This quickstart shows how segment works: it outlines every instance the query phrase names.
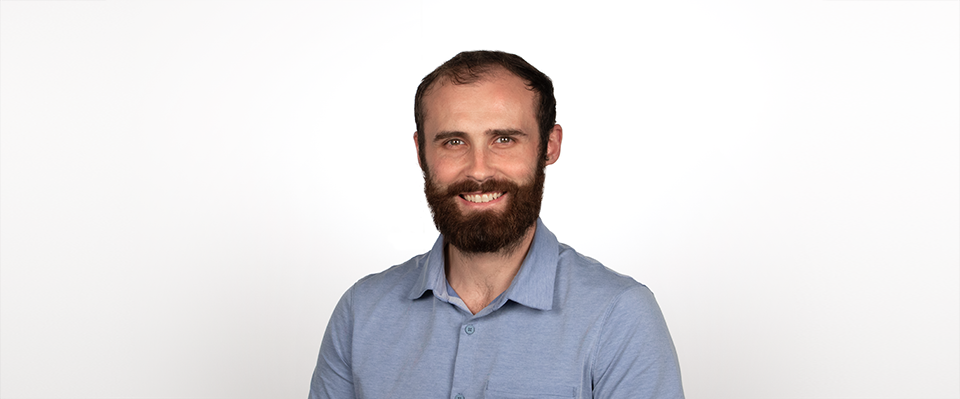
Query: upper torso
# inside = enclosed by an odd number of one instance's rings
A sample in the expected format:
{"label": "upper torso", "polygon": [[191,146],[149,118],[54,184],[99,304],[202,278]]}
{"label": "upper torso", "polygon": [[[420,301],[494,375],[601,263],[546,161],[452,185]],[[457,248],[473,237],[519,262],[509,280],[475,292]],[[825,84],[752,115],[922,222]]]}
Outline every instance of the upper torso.
{"label": "upper torso", "polygon": [[538,237],[510,288],[475,316],[447,287],[442,270],[442,247],[385,271],[362,279],[344,295],[328,327],[315,382],[334,391],[349,378],[356,398],[448,398],[455,399],[501,398],[648,397],[682,397],[676,354],[652,292],[632,279],[618,274],[562,244],[545,228],[538,228]]}

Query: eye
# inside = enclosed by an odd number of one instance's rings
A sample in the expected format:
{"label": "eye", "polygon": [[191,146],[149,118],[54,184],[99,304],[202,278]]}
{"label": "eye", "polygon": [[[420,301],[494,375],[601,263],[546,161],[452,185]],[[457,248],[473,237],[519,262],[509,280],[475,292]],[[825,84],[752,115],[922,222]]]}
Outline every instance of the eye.
{"label": "eye", "polygon": [[495,139],[495,143],[500,144],[505,144],[513,142],[515,140],[511,137],[505,136],[500,136]]}
{"label": "eye", "polygon": [[449,140],[444,144],[448,145],[453,146],[463,145],[464,143],[461,139],[455,138],[453,139]]}

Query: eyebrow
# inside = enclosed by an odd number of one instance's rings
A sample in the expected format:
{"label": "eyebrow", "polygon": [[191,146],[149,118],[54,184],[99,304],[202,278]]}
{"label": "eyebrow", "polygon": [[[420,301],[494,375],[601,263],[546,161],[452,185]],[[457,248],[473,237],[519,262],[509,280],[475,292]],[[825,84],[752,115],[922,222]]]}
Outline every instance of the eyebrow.
{"label": "eyebrow", "polygon": [[[516,129],[490,129],[485,131],[485,135],[490,136],[527,136],[526,132]],[[461,131],[444,131],[437,133],[432,142],[438,142],[447,140],[453,138],[465,138],[467,134]]]}

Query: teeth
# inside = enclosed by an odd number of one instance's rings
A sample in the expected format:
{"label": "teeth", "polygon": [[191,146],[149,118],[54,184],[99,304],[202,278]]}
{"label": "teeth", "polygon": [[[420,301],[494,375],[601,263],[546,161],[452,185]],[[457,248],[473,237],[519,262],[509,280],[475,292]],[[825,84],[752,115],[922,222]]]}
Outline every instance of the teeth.
{"label": "teeth", "polygon": [[464,194],[462,197],[471,202],[478,203],[485,203],[491,201],[500,197],[503,193],[485,193],[483,194]]}

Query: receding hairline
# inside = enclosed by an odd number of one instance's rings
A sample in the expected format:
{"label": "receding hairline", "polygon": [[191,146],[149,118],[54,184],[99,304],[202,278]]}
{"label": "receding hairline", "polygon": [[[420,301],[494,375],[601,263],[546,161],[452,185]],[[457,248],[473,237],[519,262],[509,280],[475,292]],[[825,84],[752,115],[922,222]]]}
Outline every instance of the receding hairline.
{"label": "receding hairline", "polygon": [[471,68],[469,76],[460,76],[465,74],[450,73],[446,73],[439,76],[428,86],[423,91],[424,98],[438,87],[448,84],[457,85],[475,85],[499,78],[512,77],[519,79],[525,87],[536,95],[538,94],[535,88],[526,80],[522,77],[502,66],[497,64],[492,64]]}
{"label": "receding hairline", "polygon": [[491,64],[472,68],[471,75],[472,79],[468,81],[464,79],[456,79],[460,75],[454,74],[443,74],[423,90],[421,101],[422,101],[421,110],[424,124],[427,118],[427,108],[428,98],[435,90],[448,84],[455,86],[474,86],[500,78],[507,78],[512,77],[518,79],[525,88],[533,94],[532,100],[533,104],[534,118],[537,119],[537,106],[540,100],[541,94],[527,80],[504,67],[498,64]]}

